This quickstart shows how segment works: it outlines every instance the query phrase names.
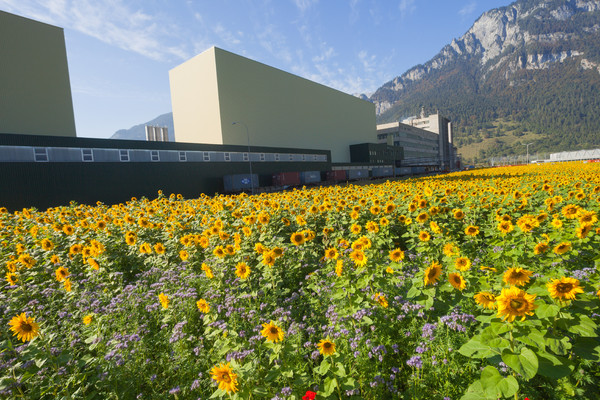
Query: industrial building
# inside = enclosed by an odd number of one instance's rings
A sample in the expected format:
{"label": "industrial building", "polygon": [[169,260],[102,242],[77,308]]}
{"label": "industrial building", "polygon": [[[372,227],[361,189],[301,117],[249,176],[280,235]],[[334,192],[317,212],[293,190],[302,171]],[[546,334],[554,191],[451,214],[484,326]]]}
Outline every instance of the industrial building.
{"label": "industrial building", "polygon": [[0,132],[16,134],[62,136],[75,137],[76,134],[63,28],[50,25],[0,11]]}
{"label": "industrial building", "polygon": [[175,136],[177,142],[290,147],[290,148],[307,147],[331,151],[332,162],[351,162],[349,145],[375,141],[375,107],[372,103],[283,71],[212,46],[204,52],[169,71]]}
{"label": "industrial building", "polygon": [[391,146],[398,146],[403,148],[403,158],[400,163],[401,166],[427,166],[442,170],[451,170],[457,168],[457,153],[452,141],[452,124],[448,119],[438,114],[434,114],[426,117],[406,119],[402,122],[396,122],[377,125],[377,142]]}
{"label": "industrial building", "polygon": [[[299,178],[302,184],[326,180],[332,182],[415,173],[411,168],[422,168],[423,155],[436,161],[440,167],[450,165],[452,160],[451,125],[442,117],[429,119],[429,131],[399,123],[376,127],[374,104],[305,79],[214,47],[169,71],[176,142],[169,142],[166,128],[146,126],[146,141],[76,138],[63,29],[5,13],[0,11],[0,31],[2,35],[0,81],[0,169],[1,206],[12,210],[31,206],[42,208],[67,204],[72,200],[81,203],[119,203],[134,197],[153,197],[159,189],[192,197],[223,192],[236,176],[240,177],[238,188],[245,190],[248,181],[253,194],[259,185],[265,190],[276,182]],[[417,159],[421,161],[418,167],[403,162]]]}

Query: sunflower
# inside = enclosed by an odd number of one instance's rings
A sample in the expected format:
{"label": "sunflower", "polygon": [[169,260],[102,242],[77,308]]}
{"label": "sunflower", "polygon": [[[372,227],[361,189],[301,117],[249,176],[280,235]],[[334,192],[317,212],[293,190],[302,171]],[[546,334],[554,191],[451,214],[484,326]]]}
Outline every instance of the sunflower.
{"label": "sunflower", "polygon": [[160,300],[161,306],[165,309],[167,309],[169,305],[170,300],[169,300],[168,296],[161,292],[158,296],[159,302]]}
{"label": "sunflower", "polygon": [[548,291],[549,291],[552,298],[562,300],[575,300],[576,293],[583,293],[583,289],[579,285],[579,280],[573,278],[565,277],[561,277],[563,278],[553,280],[547,284]]}
{"label": "sunflower", "polygon": [[44,251],[48,251],[53,249],[54,245],[49,239],[43,239],[41,242],[41,246]]}
{"label": "sunflower", "polygon": [[555,254],[561,255],[567,252],[571,249],[571,243],[569,242],[561,242],[561,243],[556,246],[555,246],[553,250]]}
{"label": "sunflower", "polygon": [[504,273],[503,277],[503,281],[507,284],[516,286],[520,286],[524,285],[530,281],[530,277],[534,272],[527,270],[520,267],[515,268],[511,267]]}
{"label": "sunflower", "polygon": [[84,316],[82,320],[83,324],[85,325],[89,325],[93,320],[93,314],[89,314],[85,316]]}
{"label": "sunflower", "polygon": [[376,222],[372,221],[368,221],[365,225],[365,227],[368,231],[372,233],[376,233],[379,232],[379,227]]}
{"label": "sunflower", "polygon": [[189,257],[189,253],[185,250],[181,250],[179,253],[179,256],[182,261],[187,261]]}
{"label": "sunflower", "polygon": [[217,245],[213,251],[213,255],[214,255],[219,258],[221,258],[225,257],[226,253],[224,247],[220,245],[218,247]]}
{"label": "sunflower", "polygon": [[344,265],[342,260],[337,260],[336,263],[335,271],[337,276],[340,277],[342,276],[343,270]]}
{"label": "sunflower", "polygon": [[393,262],[397,262],[403,260],[405,256],[405,252],[400,249],[396,248],[389,252],[389,257]]}
{"label": "sunflower", "polygon": [[577,228],[576,229],[576,236],[581,239],[585,238],[592,229],[592,228],[591,224],[585,224]]}
{"label": "sunflower", "polygon": [[7,272],[6,275],[6,280],[10,286],[14,286],[18,282],[18,278],[16,274],[12,272]]}
{"label": "sunflower", "polygon": [[460,253],[459,249],[452,243],[446,243],[443,248],[443,252],[446,256],[451,257]]}
{"label": "sunflower", "polygon": [[483,291],[478,293],[474,296],[476,303],[480,305],[484,308],[491,309],[497,309],[496,298],[492,293],[484,291]]}
{"label": "sunflower", "polygon": [[420,231],[419,236],[418,236],[420,241],[425,242],[429,241],[431,238],[430,234],[426,231]]}
{"label": "sunflower", "polygon": [[65,280],[70,274],[67,268],[61,266],[55,270],[56,280],[59,282],[61,282]]}
{"label": "sunflower", "polygon": [[275,263],[276,258],[275,254],[271,251],[265,251],[262,255],[262,259],[261,263],[266,266],[272,267]]}
{"label": "sunflower", "polygon": [[576,205],[572,204],[569,204],[562,208],[561,212],[565,218],[569,219],[573,219],[577,217],[580,207]]}
{"label": "sunflower", "polygon": [[196,302],[197,308],[198,308],[200,312],[205,313],[205,314],[209,312],[210,308],[210,307],[206,300],[202,298]]}
{"label": "sunflower", "polygon": [[23,313],[14,317],[10,320],[9,325],[11,326],[10,330],[14,332],[13,336],[17,335],[17,339],[21,340],[25,342],[29,341],[39,335],[39,326],[35,321],[33,317],[27,317],[25,313]]}
{"label": "sunflower", "polygon": [[465,234],[470,236],[474,236],[478,235],[480,231],[478,226],[469,225],[465,230]]}
{"label": "sunflower", "polygon": [[334,343],[328,339],[322,339],[317,345],[318,348],[320,353],[321,354],[325,356],[330,356],[334,354],[336,352]]}
{"label": "sunflower", "polygon": [[36,260],[33,257],[26,253],[24,253],[19,256],[18,260],[21,264],[27,268],[31,268],[36,264]]}
{"label": "sunflower", "polygon": [[156,243],[154,247],[154,251],[158,254],[164,254],[166,249],[162,243]]}
{"label": "sunflower", "polygon": [[455,260],[455,268],[459,270],[460,271],[467,271],[471,266],[471,262],[469,258],[465,257],[460,257]]}
{"label": "sunflower", "polygon": [[359,234],[361,232],[362,228],[359,224],[352,224],[350,228],[350,232],[353,234]]}
{"label": "sunflower", "polygon": [[458,273],[450,273],[448,277],[450,283],[454,288],[463,291],[466,287],[466,282],[462,275]]}
{"label": "sunflower", "polygon": [[99,270],[100,267],[98,263],[95,259],[91,258],[88,258],[86,262],[95,270]]}
{"label": "sunflower", "polygon": [[362,250],[353,250],[349,255],[349,256],[353,261],[355,265],[359,267],[363,267],[367,262],[368,260],[366,256]]}
{"label": "sunflower", "polygon": [[462,220],[464,217],[464,212],[462,210],[458,209],[454,209],[453,212],[453,217],[457,220]]}
{"label": "sunflower", "polygon": [[387,308],[388,306],[388,302],[384,294],[379,292],[375,294],[375,301],[379,303],[383,308]]}
{"label": "sunflower", "polygon": [[236,271],[235,273],[239,278],[243,280],[247,279],[250,274],[251,270],[249,266],[245,263],[243,262],[239,262],[236,266]]}
{"label": "sunflower", "polygon": [[553,218],[553,221],[551,223],[552,227],[556,229],[558,229],[562,228],[563,224],[562,220],[561,220],[558,218]]}
{"label": "sunflower", "polygon": [[71,292],[72,286],[71,282],[69,278],[68,278],[63,281],[63,286],[66,292]]}
{"label": "sunflower", "polygon": [[146,242],[140,246],[139,250],[141,254],[151,254],[152,252],[152,248],[150,244]]}
{"label": "sunflower", "polygon": [[305,238],[303,233],[299,232],[296,232],[292,234],[290,239],[293,244],[297,246],[298,246],[302,245],[305,241]]}
{"label": "sunflower", "polygon": [[278,326],[272,321],[268,323],[262,323],[263,328],[261,331],[261,335],[265,337],[268,342],[274,342],[276,343],[282,341],[284,337],[284,333],[283,329]]}
{"label": "sunflower", "polygon": [[207,264],[203,263],[202,262],[201,269],[202,270],[204,271],[207,278],[210,279],[214,278],[214,276],[212,270]]}
{"label": "sunflower", "polygon": [[325,257],[328,259],[337,259],[339,255],[338,250],[332,247],[325,250]]}
{"label": "sunflower", "polygon": [[126,244],[130,245],[135,245],[137,239],[137,235],[133,232],[127,232],[125,236],[125,240]]}
{"label": "sunflower", "polygon": [[504,234],[511,232],[514,228],[513,224],[509,221],[502,221],[497,225],[498,231],[499,229],[501,233]]}
{"label": "sunflower", "polygon": [[219,366],[215,366],[211,369],[212,379],[218,382],[218,387],[222,390],[228,392],[226,393],[238,391],[237,384],[238,386],[237,378],[237,374],[235,374],[230,366],[230,363],[224,364],[221,363]]}
{"label": "sunflower", "polygon": [[442,267],[439,263],[435,262],[434,262],[425,270],[424,275],[424,283],[426,286],[430,284],[435,284],[440,276],[441,275]]}
{"label": "sunflower", "polygon": [[501,295],[496,297],[498,312],[497,316],[509,321],[511,322],[518,316],[522,317],[522,322],[527,315],[533,315],[533,310],[538,307],[534,303],[536,295],[528,294],[524,291],[514,286],[502,289]]}
{"label": "sunflower", "polygon": [[547,251],[549,247],[548,243],[546,242],[539,242],[534,248],[534,254],[537,255],[541,254]]}
{"label": "sunflower", "polygon": [[415,219],[419,224],[422,224],[426,222],[429,217],[427,213],[425,212],[420,212]]}

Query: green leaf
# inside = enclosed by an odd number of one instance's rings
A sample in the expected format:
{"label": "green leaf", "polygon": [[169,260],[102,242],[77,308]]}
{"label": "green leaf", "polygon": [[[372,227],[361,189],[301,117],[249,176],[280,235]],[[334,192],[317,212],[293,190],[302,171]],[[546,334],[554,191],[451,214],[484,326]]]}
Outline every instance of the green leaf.
{"label": "green leaf", "polygon": [[517,381],[512,375],[504,379],[494,366],[488,366],[482,371],[480,380],[482,389],[487,398],[491,398],[495,399],[502,395],[502,396],[507,397],[514,395],[518,390],[519,386]]}
{"label": "green leaf", "polygon": [[571,347],[571,342],[570,344],[568,337],[564,337],[559,340],[555,338],[546,338],[545,341],[547,347],[553,352],[558,355],[566,355]]}
{"label": "green leaf", "polygon": [[584,359],[599,362],[600,360],[600,338],[578,337],[575,341],[573,345],[573,352],[578,356]]}
{"label": "green leaf", "polygon": [[324,381],[323,390],[318,392],[318,396],[317,397],[321,396],[326,398],[327,397],[331,395],[334,391],[336,387],[337,382],[335,378],[330,377],[326,377]]}
{"label": "green leaf", "polygon": [[321,362],[319,369],[316,371],[321,375],[326,375],[329,370],[331,366],[329,362],[325,359]]}
{"label": "green leaf", "polygon": [[526,379],[529,380],[536,375],[538,368],[538,361],[537,357],[533,351],[527,348],[522,348],[520,355],[509,350],[503,350],[502,357],[503,362]]}
{"label": "green leaf", "polygon": [[336,369],[334,372],[335,375],[344,378],[342,377],[346,377],[346,371],[344,366],[342,363],[338,362],[337,364],[336,362]]}
{"label": "green leaf", "polygon": [[573,370],[573,364],[568,359],[561,357],[552,355],[548,353],[544,352],[540,352],[538,355],[539,364],[538,373],[539,374],[546,377],[555,379],[559,379],[570,375]]}
{"label": "green leaf", "polygon": [[597,326],[592,319],[585,315],[578,315],[577,317],[578,323],[574,324],[569,324],[568,329],[569,332],[575,333],[585,337],[595,337],[597,336],[596,332]]}
{"label": "green leaf", "polygon": [[530,346],[539,348],[542,351],[545,347],[545,339],[543,334],[538,330],[532,327],[528,332],[522,333],[515,335],[515,339]]}
{"label": "green leaf", "polygon": [[471,384],[467,390],[467,392],[462,396],[460,400],[488,400],[487,396],[485,396],[480,380],[477,380]]}
{"label": "green leaf", "polygon": [[483,358],[488,357],[493,355],[493,353],[488,345],[481,343],[481,336],[477,335],[463,345],[461,347],[458,351],[461,354],[467,357],[474,358]]}
{"label": "green leaf", "polygon": [[419,290],[416,286],[412,286],[409,290],[406,296],[408,299],[413,298],[418,296],[421,294],[421,290]]}

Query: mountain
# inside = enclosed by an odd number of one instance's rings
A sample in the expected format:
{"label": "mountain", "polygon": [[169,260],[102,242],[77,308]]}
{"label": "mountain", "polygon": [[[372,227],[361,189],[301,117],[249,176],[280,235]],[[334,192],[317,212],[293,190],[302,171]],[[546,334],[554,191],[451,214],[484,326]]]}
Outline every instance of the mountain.
{"label": "mountain", "polygon": [[411,115],[417,115],[423,107],[427,113],[439,112],[453,120],[455,127],[455,143],[460,150],[481,142],[487,144],[477,156],[504,155],[523,151],[522,141],[533,142],[530,151],[556,151],[598,147],[600,143],[600,34],[600,0],[518,0],[505,7],[494,9],[484,13],[462,37],[455,39],[425,64],[416,66],[381,86],[368,99],[376,104],[378,123],[397,121]]}
{"label": "mountain", "polygon": [[142,140],[146,140],[145,126],[150,125],[168,128],[169,141],[174,141],[174,131],[173,114],[170,112],[159,116],[152,120],[142,124],[136,125],[128,129],[122,129],[115,132],[110,139]]}

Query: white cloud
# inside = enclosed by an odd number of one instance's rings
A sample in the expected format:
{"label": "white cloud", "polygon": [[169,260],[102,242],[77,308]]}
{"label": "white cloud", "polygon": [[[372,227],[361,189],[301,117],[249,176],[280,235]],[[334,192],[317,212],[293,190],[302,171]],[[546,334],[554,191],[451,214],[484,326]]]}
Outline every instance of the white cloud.
{"label": "white cloud", "polygon": [[293,0],[297,8],[303,13],[314,4],[318,3],[318,0]]}
{"label": "white cloud", "polygon": [[172,58],[183,59],[189,58],[189,54],[180,46],[169,45],[169,41],[177,30],[177,26],[147,13],[140,9],[135,9],[125,4],[124,0],[95,1],[91,0],[35,0],[31,1],[15,0],[0,0],[0,6],[9,12],[15,13],[30,18],[80,32],[125,50],[134,52],[155,60],[167,60]]}
{"label": "white cloud", "polygon": [[404,17],[412,13],[416,10],[415,0],[401,0],[398,7],[400,11],[401,17]]}
{"label": "white cloud", "polygon": [[477,4],[475,1],[471,1],[460,9],[458,12],[458,14],[462,16],[466,16],[474,12],[476,8]]}
{"label": "white cloud", "polygon": [[232,47],[241,43],[241,41],[235,34],[223,27],[222,23],[217,23],[213,30],[215,34],[216,34],[225,45]]}

